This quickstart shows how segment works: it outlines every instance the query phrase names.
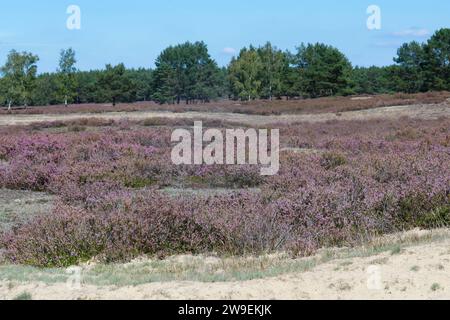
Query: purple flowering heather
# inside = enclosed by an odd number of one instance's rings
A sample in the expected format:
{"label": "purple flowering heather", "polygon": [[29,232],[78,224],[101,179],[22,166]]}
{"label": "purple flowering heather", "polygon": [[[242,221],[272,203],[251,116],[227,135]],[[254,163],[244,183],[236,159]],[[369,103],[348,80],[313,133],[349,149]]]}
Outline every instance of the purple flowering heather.
{"label": "purple flowering heather", "polygon": [[[143,254],[163,256],[180,253],[257,254],[285,249],[297,255],[308,255],[325,246],[351,246],[377,235],[418,227],[429,228],[450,225],[450,119],[414,120],[405,118],[398,120],[384,120],[317,123],[302,123],[281,127],[281,170],[277,176],[261,177],[255,166],[176,166],[170,161],[172,128],[166,127],[151,128],[125,121],[116,128],[100,125],[89,131],[75,132],[21,129],[0,136],[0,187],[44,191],[57,195],[60,199],[53,212],[16,226],[2,235],[0,243],[11,262],[43,266],[66,266],[97,257],[107,262],[128,260]],[[233,192],[218,195],[181,197],[165,196],[159,191],[165,187],[203,189],[220,188],[239,189]],[[241,190],[257,187],[261,192]]]}

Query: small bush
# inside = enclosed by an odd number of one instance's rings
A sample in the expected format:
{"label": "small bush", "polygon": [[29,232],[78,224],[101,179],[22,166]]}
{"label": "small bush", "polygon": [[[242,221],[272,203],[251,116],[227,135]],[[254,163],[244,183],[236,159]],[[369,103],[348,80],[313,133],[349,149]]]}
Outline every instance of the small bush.
{"label": "small bush", "polygon": [[14,298],[12,299],[15,300],[23,301],[26,300],[32,300],[32,296],[31,294],[27,292],[24,292],[18,295]]}
{"label": "small bush", "polygon": [[[450,205],[443,205],[445,206],[435,208],[428,212],[423,214],[418,220],[418,225],[423,228],[430,229],[449,227],[450,225]],[[450,198],[449,201],[450,203]]]}
{"label": "small bush", "polygon": [[77,125],[71,125],[73,126],[69,126],[68,129],[69,132],[81,132],[86,131],[86,127]]}
{"label": "small bush", "polygon": [[134,198],[132,204],[117,199],[114,209],[106,211],[97,210],[95,212],[77,209],[62,205],[58,206],[52,214],[39,217],[32,221],[20,226],[3,236],[2,242],[6,250],[5,254],[11,262],[42,267],[65,267],[88,261],[93,257],[97,257],[107,262],[127,260],[143,254],[158,255],[167,255],[190,252],[197,253],[210,251],[213,242],[208,241],[217,237],[217,232],[211,233],[210,229],[197,223],[191,213],[182,211],[168,199],[155,194],[146,194],[146,198]]}
{"label": "small bush", "polygon": [[442,288],[438,283],[434,283],[431,287],[432,292],[433,291],[437,291],[442,289]]}

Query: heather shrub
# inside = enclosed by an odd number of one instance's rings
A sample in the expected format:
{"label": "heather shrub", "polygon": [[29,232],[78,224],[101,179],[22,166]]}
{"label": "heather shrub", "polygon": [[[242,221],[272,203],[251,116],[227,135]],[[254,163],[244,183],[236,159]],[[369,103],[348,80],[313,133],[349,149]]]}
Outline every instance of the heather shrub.
{"label": "heather shrub", "polygon": [[224,180],[225,178],[225,184],[230,187],[241,188],[252,187],[256,187],[263,183],[264,180],[260,173],[260,169],[258,167],[244,166],[239,166],[232,170],[228,170],[225,175]]}
{"label": "heather shrub", "polygon": [[[194,254],[212,252],[237,255],[266,253],[278,250],[288,250],[297,255],[310,255],[323,246],[342,246],[354,245],[377,234],[395,231],[405,225],[392,223],[400,217],[388,215],[403,207],[402,200],[378,203],[382,211],[373,210],[372,204],[365,203],[363,188],[356,183],[350,188],[344,187],[331,195],[323,192],[318,197],[316,193],[327,190],[311,189],[266,203],[264,198],[253,194],[241,194],[208,198],[175,200],[148,193],[135,197],[114,194],[106,196],[88,210],[75,209],[68,206],[60,206],[52,214],[43,216],[16,228],[2,238],[6,258],[15,263],[24,263],[39,266],[67,266],[95,258],[106,262],[125,261],[144,254],[162,256],[181,253],[190,253]],[[438,216],[448,218],[448,211],[435,211],[428,215],[422,215],[415,225],[434,226]]]}
{"label": "heather shrub", "polygon": [[146,198],[134,198],[132,202],[126,200],[120,205],[116,203],[116,207],[107,212],[102,210],[88,211],[62,205],[58,206],[52,214],[41,216],[32,221],[17,227],[3,237],[2,244],[6,249],[5,255],[10,260],[15,263],[46,267],[61,267],[73,265],[95,258],[108,262],[117,261],[124,261],[143,254],[158,255],[165,255],[190,252],[195,253],[207,252],[211,249],[215,241],[216,233],[205,225],[201,225],[196,222],[192,212],[180,210],[174,203],[155,194],[146,194]]}
{"label": "heather shrub", "polygon": [[398,206],[396,216],[396,224],[405,228],[417,226],[428,228],[444,227],[450,225],[449,205],[450,201],[450,193],[439,194],[431,197],[426,193],[417,194],[413,195],[409,195],[400,200]]}
{"label": "heather shrub", "polygon": [[[91,200],[91,208],[79,209],[64,205],[58,206],[53,213],[39,217],[32,221],[17,227],[2,237],[6,257],[16,263],[24,263],[39,266],[67,266],[95,258],[106,262],[125,261],[144,254],[163,256],[181,253],[203,253],[212,252],[237,255],[266,253],[278,250],[288,250],[297,255],[307,255],[324,246],[343,246],[353,245],[374,235],[393,231],[410,226],[431,226],[438,218],[448,217],[448,210],[440,210],[427,214],[419,210],[419,205],[426,211],[428,206],[419,200],[415,206],[408,196],[404,198],[386,197],[368,199],[365,188],[358,179],[353,178],[334,186],[333,194],[324,186],[308,187],[267,203],[265,196],[248,193],[201,198],[170,199],[152,191],[145,192],[135,195],[128,193],[108,193],[98,197],[96,203]],[[436,197],[433,203],[442,207],[448,199]],[[404,215],[417,212],[415,225],[412,219]]]}
{"label": "heather shrub", "polygon": [[6,249],[6,256],[12,263],[25,264],[36,266],[67,266],[76,264],[80,262],[89,260],[104,248],[105,244],[104,234],[100,233],[101,227],[97,216],[71,208],[59,207],[58,214],[43,215],[23,225],[16,227],[2,237],[2,244]]}
{"label": "heather shrub", "polygon": [[292,221],[286,218],[280,210],[275,206],[264,201],[262,196],[253,193],[241,192],[230,196],[218,196],[205,199],[195,199],[194,205],[197,218],[203,224],[209,225],[211,229],[216,231],[217,241],[214,246],[214,251],[223,254],[243,255],[244,254],[258,254],[270,252],[279,249],[283,249],[290,235],[290,226]]}
{"label": "heather shrub", "polygon": [[323,153],[321,164],[326,170],[336,169],[338,167],[344,165],[347,161],[344,155],[337,153],[328,152],[324,154]]}
{"label": "heather shrub", "polygon": [[419,219],[418,225],[423,228],[429,229],[449,227],[450,225],[450,205],[447,203],[450,203],[450,199],[448,199],[446,205],[436,207],[430,211],[423,214]]}
{"label": "heather shrub", "polygon": [[[189,104],[161,105],[150,101],[127,104],[122,103],[115,106],[104,104],[79,104],[71,105],[69,109],[63,105],[48,106],[13,109],[10,113],[17,114],[49,114],[93,113],[114,112],[151,111],[169,111],[178,113],[191,111],[200,112],[226,112],[267,115],[273,114],[310,113],[320,113],[329,112],[333,113],[374,108],[382,106],[392,106],[416,104],[420,104],[441,103],[446,101],[450,96],[449,92],[433,92],[410,94],[387,94],[370,96],[370,99],[360,100],[349,97],[330,97],[311,99],[269,100],[263,100],[245,101],[237,103],[231,100],[225,100],[199,104]],[[3,107],[0,111],[0,115],[10,112]]]}
{"label": "heather shrub", "polygon": [[144,254],[161,256],[183,253],[201,253],[216,252],[220,254],[258,254],[283,248],[289,235],[289,221],[275,208],[263,204],[257,196],[243,193],[231,198],[225,196],[209,198],[187,199],[172,200],[152,192],[146,192],[140,195],[127,199],[119,197],[109,200],[114,206],[84,210],[62,205],[58,206],[52,214],[41,216],[32,221],[16,227],[2,238],[2,244],[5,249],[5,255],[11,262],[45,267],[56,266],[60,267],[72,265],[95,258],[106,262],[125,261]]}
{"label": "heather shrub", "polygon": [[76,125],[72,125],[68,127],[68,131],[71,132],[81,132],[86,131],[87,128],[84,126]]}
{"label": "heather shrub", "polygon": [[[143,128],[126,121],[92,131],[47,133],[28,128],[17,128],[0,137],[0,187],[44,191],[56,194],[61,202],[54,211],[19,225],[0,237],[5,255],[11,262],[45,266],[65,266],[96,258],[108,262],[128,260],[143,254],[161,256],[181,253],[256,254],[285,250],[297,255],[308,255],[325,246],[351,246],[377,235],[418,227],[429,228],[449,225],[450,166],[449,119],[415,120],[331,121],[327,123],[306,123],[281,127],[281,144],[288,149],[303,148],[298,152],[282,152],[279,175],[261,178],[258,166],[176,166],[171,163],[171,128]],[[159,189],[166,188],[259,188],[261,192],[232,192],[218,196],[180,197],[161,196]]]}
{"label": "heather shrub", "polygon": [[169,122],[164,120],[166,119],[160,118],[148,118],[141,121],[141,125],[146,126],[150,126],[148,127],[154,126],[158,126],[167,125],[168,123]]}

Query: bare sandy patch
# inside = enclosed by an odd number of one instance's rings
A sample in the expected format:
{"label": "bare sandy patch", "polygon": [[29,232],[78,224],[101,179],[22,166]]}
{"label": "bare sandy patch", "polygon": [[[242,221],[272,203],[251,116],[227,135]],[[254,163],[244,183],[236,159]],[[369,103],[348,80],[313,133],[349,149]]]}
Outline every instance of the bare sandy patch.
{"label": "bare sandy patch", "polygon": [[351,100],[356,101],[364,101],[373,99],[374,98],[369,96],[367,97],[352,97]]}
{"label": "bare sandy patch", "polygon": [[[336,255],[326,260],[317,261],[303,271],[292,272],[273,277],[243,281],[206,282],[196,281],[162,281],[145,283],[137,285],[111,286],[103,286],[84,284],[78,289],[68,287],[66,283],[47,284],[43,282],[28,282],[18,283],[7,281],[0,282],[0,299],[12,299],[25,292],[30,294],[33,299],[198,299],[202,300],[217,299],[369,299],[450,299],[450,234],[448,229],[437,232],[413,231],[400,236],[396,235],[379,239],[376,246],[391,244],[378,254],[364,254],[364,247],[350,250],[340,249],[336,251],[325,250],[321,255]],[[201,268],[212,268],[224,262],[220,259],[213,257],[180,256],[169,259],[169,265],[176,266],[202,261]],[[134,261],[127,265],[131,278],[133,266],[144,261]],[[265,259],[287,259],[282,256],[273,256]]]}
{"label": "bare sandy patch", "polygon": [[164,194],[174,197],[178,197],[182,196],[193,197],[199,196],[204,197],[227,195],[236,194],[245,192],[246,193],[260,193],[262,189],[256,188],[238,188],[234,189],[228,188],[206,188],[198,189],[182,188],[184,189],[176,188],[165,188],[158,191]]}
{"label": "bare sandy patch", "polygon": [[8,228],[15,223],[27,220],[39,214],[49,213],[51,211],[55,197],[45,193],[19,190],[0,189],[0,230]]}

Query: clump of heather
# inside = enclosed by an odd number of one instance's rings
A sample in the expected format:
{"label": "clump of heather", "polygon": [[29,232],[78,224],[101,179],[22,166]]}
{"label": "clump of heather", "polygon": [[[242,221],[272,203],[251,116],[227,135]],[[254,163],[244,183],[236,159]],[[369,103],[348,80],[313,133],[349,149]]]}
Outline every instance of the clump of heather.
{"label": "clump of heather", "polygon": [[94,210],[79,209],[61,204],[57,206],[51,214],[43,215],[14,228],[2,237],[2,244],[5,249],[5,256],[14,263],[27,264],[38,266],[55,266],[62,267],[83,262],[95,257],[105,262],[125,261],[144,254],[162,256],[181,253],[202,253],[215,252],[223,254],[241,254],[260,253],[278,247],[284,242],[283,238],[288,229],[288,224],[278,220],[276,213],[263,204],[258,197],[250,194],[240,194],[230,199],[224,196],[207,199],[182,199],[174,200],[153,191],[145,191],[140,194],[125,198],[120,195],[112,195]]}
{"label": "clump of heather", "polygon": [[[0,237],[5,256],[12,262],[42,266],[65,266],[96,258],[107,262],[125,261],[144,254],[161,256],[180,253],[258,254],[282,250],[298,255],[308,255],[325,246],[351,246],[377,235],[418,227],[429,228],[450,226],[450,119],[422,120],[400,119],[309,124],[305,123],[281,127],[281,144],[288,150],[281,153],[281,168],[278,175],[264,178],[259,175],[259,168],[251,166],[176,166],[171,163],[170,128],[150,128],[122,122],[114,130],[102,124],[97,130],[73,132],[16,131],[0,137],[0,187],[47,191],[59,196],[60,203],[55,210],[15,227]],[[178,197],[162,196],[159,190],[165,188],[228,188],[240,190],[218,196]],[[258,186],[260,193],[241,191]]]}
{"label": "clump of heather", "polygon": [[[70,132],[55,134],[21,132],[0,137],[0,157],[9,164],[0,168],[0,187],[15,189],[22,189],[51,192],[59,195],[68,202],[78,201],[85,202],[91,192],[102,189],[115,190],[130,188],[135,189],[150,187],[164,187],[168,186],[201,188],[206,187],[253,187],[262,183],[258,168],[251,166],[176,166],[171,163],[171,130],[167,128],[133,130],[112,130],[108,128],[100,132]],[[125,121],[121,126],[129,126]],[[106,187],[99,189],[99,184]]]}
{"label": "clump of heather", "polygon": [[211,247],[211,242],[207,241],[211,230],[206,230],[204,226],[197,224],[191,212],[181,210],[174,202],[169,201],[154,193],[147,193],[145,199],[134,198],[132,202],[118,198],[114,207],[99,209],[93,211],[78,209],[64,205],[58,205],[51,214],[44,215],[15,228],[4,236],[2,241],[6,251],[6,255],[13,263],[29,264],[39,266],[67,266],[89,260],[94,257],[101,259],[106,262],[127,260],[141,254],[155,254],[160,255],[180,253],[190,251],[194,253],[208,251]]}

